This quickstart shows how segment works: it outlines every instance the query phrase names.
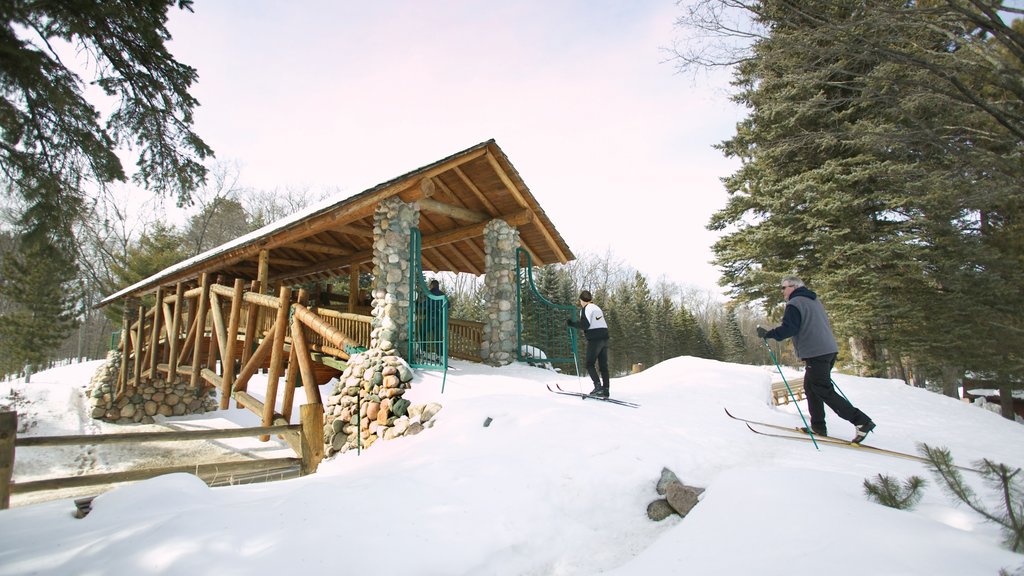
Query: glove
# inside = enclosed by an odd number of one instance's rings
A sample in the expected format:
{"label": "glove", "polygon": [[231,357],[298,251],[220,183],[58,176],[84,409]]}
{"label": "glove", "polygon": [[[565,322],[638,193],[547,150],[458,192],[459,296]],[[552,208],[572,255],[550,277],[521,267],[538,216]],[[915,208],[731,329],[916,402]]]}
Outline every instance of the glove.
{"label": "glove", "polygon": [[756,332],[759,338],[764,339],[766,338],[768,332],[764,327],[758,326],[756,330]]}
{"label": "glove", "polygon": [[566,319],[566,324],[567,326],[572,327],[572,320],[570,319]]}

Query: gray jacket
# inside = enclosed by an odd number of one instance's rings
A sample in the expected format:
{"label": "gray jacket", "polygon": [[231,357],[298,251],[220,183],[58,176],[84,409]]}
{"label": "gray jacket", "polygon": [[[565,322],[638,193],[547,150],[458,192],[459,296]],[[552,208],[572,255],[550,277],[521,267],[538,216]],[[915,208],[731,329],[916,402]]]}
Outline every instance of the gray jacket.
{"label": "gray jacket", "polygon": [[786,306],[781,326],[766,332],[766,337],[781,340],[792,336],[794,349],[798,358],[805,359],[839,352],[825,308],[812,290],[802,286],[792,292]]}

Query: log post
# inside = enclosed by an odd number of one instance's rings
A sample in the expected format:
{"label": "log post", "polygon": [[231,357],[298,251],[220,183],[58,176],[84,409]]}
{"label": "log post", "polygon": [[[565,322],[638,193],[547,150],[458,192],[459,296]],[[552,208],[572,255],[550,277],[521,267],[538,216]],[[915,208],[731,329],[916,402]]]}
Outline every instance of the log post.
{"label": "log post", "polygon": [[[279,293],[279,305],[274,325],[273,336],[274,341],[271,356],[263,414],[263,425],[268,426],[273,423],[278,385],[284,361],[284,349],[288,318],[290,308],[289,304],[291,289],[287,286],[281,286]],[[261,441],[268,441],[270,436],[262,436]]]}
{"label": "log post", "polygon": [[163,303],[163,294],[162,287],[158,286],[155,293],[155,302],[153,310],[153,321],[151,333],[149,367],[150,379],[157,377],[157,366],[159,359],[159,351],[160,347],[159,343]]}
{"label": "log post", "polygon": [[[241,361],[242,365],[246,364],[253,351],[252,348],[256,332],[259,313],[259,307],[251,303],[247,303],[247,309],[245,333]],[[250,292],[254,293],[258,293],[260,289],[260,285],[258,281],[252,281],[250,287]]]}
{"label": "log post", "polygon": [[172,315],[172,320],[169,335],[169,342],[170,346],[168,363],[169,363],[167,379],[168,384],[172,384],[176,382],[178,377],[177,372],[179,339],[182,305],[184,298],[184,284],[180,282],[176,286],[176,292]]}
{"label": "log post", "polygon": [[349,288],[348,309],[348,313],[356,313],[356,307],[360,297],[359,288],[360,264],[353,264],[350,268]]}
{"label": "log post", "polygon": [[[282,401],[281,413],[286,420],[290,421],[294,399],[295,390],[300,371],[296,343],[296,338],[301,338],[302,326],[293,320],[288,326],[291,334],[291,343],[286,372],[284,393]],[[297,302],[301,303],[305,302],[308,295],[306,289],[300,288],[297,294]]]}
{"label": "log post", "polygon": [[0,510],[9,509],[11,488],[15,455],[15,441],[17,430],[17,412],[0,412]]}
{"label": "log post", "polygon": [[209,307],[209,296],[210,278],[208,273],[202,273],[200,281],[201,285],[201,292],[198,298],[195,322],[195,342],[193,350],[192,365],[192,371],[188,389],[197,389],[199,385],[203,351],[202,350],[202,339],[205,333],[207,314]]}
{"label": "log post", "polygon": [[[128,363],[130,339],[128,335],[130,329],[129,316],[129,304],[126,300],[122,315],[122,326],[120,338],[120,345],[122,353],[118,376],[115,396],[119,396],[126,387],[128,372]],[[28,378],[26,375],[26,382]]]}
{"label": "log post", "polygon": [[238,339],[237,335],[240,321],[244,284],[241,279],[236,279],[234,284],[230,315],[226,337],[225,352],[222,359],[224,364],[221,395],[219,407],[223,410],[228,408],[231,388],[235,374],[235,358],[237,354]]}
{"label": "log post", "polygon": [[138,308],[137,331],[135,349],[135,355],[133,368],[134,370],[134,382],[136,386],[140,385],[143,361],[145,330],[145,306],[140,302]]}
{"label": "log post", "polygon": [[315,473],[323,457],[324,447],[324,431],[323,418],[324,412],[322,403],[317,402],[300,405],[301,440],[301,474],[306,475]]}
{"label": "log post", "polygon": [[317,385],[314,371],[304,333],[303,326],[298,317],[294,317],[292,325],[292,346],[296,353],[298,363],[304,390],[306,395],[306,399],[308,403],[322,403],[319,387]]}

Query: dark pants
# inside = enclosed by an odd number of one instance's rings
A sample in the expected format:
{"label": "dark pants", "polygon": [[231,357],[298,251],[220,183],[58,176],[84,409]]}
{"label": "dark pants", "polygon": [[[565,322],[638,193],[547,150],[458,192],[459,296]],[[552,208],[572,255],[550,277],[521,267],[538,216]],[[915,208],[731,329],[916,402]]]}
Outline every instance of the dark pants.
{"label": "dark pants", "polygon": [[[591,379],[596,387],[602,387],[607,390],[609,386],[608,353],[608,339],[602,339],[598,340],[588,340],[587,345],[587,351],[585,365]],[[596,361],[600,371],[600,380],[598,374],[598,370],[594,367]]]}
{"label": "dark pants", "polygon": [[836,359],[837,354],[827,354],[820,356],[804,359],[805,365],[804,387],[812,429],[821,430],[826,428],[825,404],[832,409],[838,416],[856,425],[866,424],[870,419],[835,390],[830,374]]}

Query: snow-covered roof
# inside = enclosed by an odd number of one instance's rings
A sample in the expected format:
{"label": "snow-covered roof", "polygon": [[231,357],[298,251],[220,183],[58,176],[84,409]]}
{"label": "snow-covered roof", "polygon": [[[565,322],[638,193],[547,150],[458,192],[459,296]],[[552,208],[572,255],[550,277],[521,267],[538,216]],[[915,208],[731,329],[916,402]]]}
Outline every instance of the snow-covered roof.
{"label": "snow-covered roof", "polygon": [[268,283],[297,283],[346,275],[353,266],[366,266],[373,260],[373,213],[380,201],[396,195],[406,202],[420,202],[423,269],[481,274],[485,271],[482,235],[485,223],[498,217],[518,228],[523,247],[532,254],[534,264],[565,263],[575,258],[502,150],[491,139],[349,197],[333,197],[168,268],[104,298],[99,306],[127,297],[136,296],[178,282],[195,282],[202,273],[233,279],[256,280],[258,273],[260,252],[268,251]]}

